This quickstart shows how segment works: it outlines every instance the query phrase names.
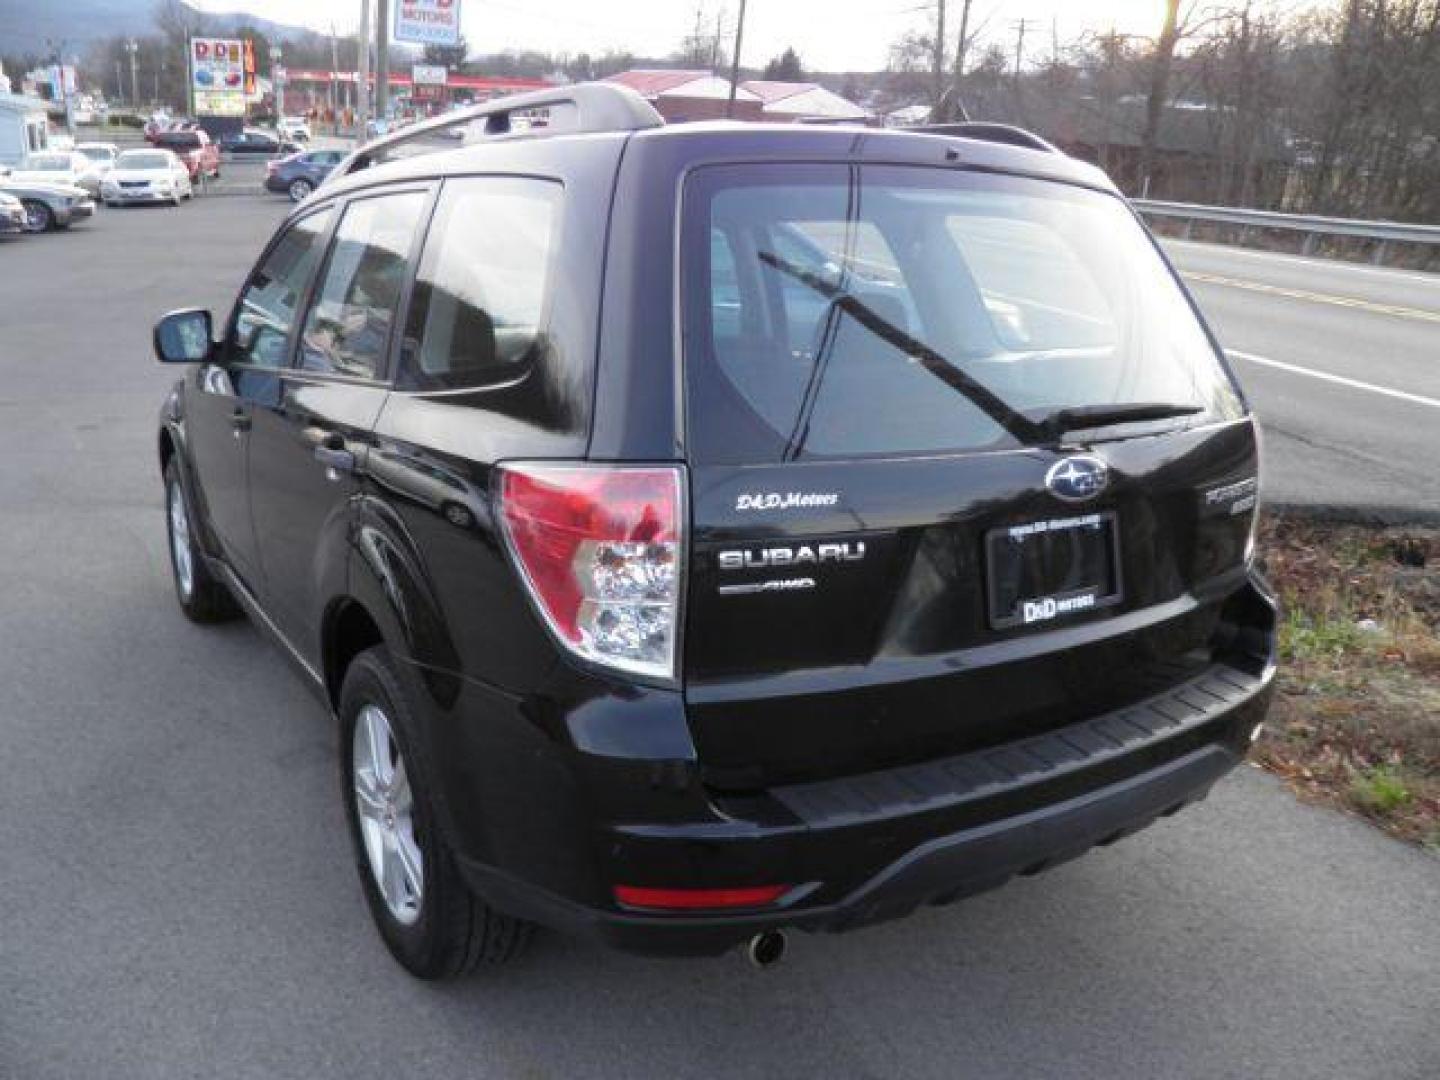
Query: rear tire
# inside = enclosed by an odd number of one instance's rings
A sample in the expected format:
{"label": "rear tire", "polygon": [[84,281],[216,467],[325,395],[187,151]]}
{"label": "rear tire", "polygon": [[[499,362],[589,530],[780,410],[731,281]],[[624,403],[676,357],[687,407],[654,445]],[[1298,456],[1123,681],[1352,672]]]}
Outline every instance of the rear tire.
{"label": "rear tire", "polygon": [[527,946],[534,929],[530,923],[495,911],[471,892],[461,876],[434,809],[434,773],[417,727],[418,710],[387,648],[378,645],[357,656],[346,673],[339,702],[342,797],[364,896],[381,937],[393,957],[414,976],[429,980],[451,978],[516,959]]}
{"label": "rear tire", "polygon": [[309,196],[313,190],[313,185],[307,180],[300,178],[291,182],[288,188],[288,193],[292,202],[299,203]]}
{"label": "rear tire", "polygon": [[213,576],[195,538],[194,517],[176,459],[172,457],[164,469],[168,545],[176,594],[182,611],[191,621],[202,624],[224,622],[240,615],[239,607],[225,585]]}

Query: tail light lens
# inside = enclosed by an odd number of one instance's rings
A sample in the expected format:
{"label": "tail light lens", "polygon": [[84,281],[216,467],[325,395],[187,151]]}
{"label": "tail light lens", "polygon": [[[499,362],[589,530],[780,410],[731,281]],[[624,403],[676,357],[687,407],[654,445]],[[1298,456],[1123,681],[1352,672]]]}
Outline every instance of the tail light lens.
{"label": "tail light lens", "polygon": [[675,680],[684,548],[683,471],[680,467],[621,467],[537,464],[507,465],[500,470],[499,499],[506,536],[538,609],[557,638],[579,657],[623,671],[666,680]]}
{"label": "tail light lens", "polygon": [[762,907],[775,903],[792,888],[787,885],[775,885],[706,889],[655,888],[624,885],[616,885],[613,890],[617,901],[625,906],[657,910],[688,911]]}

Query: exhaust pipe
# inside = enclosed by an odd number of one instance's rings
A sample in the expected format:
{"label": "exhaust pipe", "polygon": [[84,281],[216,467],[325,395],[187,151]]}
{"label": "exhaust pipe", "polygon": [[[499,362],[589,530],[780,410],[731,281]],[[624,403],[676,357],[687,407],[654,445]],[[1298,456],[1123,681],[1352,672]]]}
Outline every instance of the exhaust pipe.
{"label": "exhaust pipe", "polygon": [[786,952],[787,942],[785,934],[778,930],[769,930],[757,934],[745,945],[745,953],[751,964],[760,969],[772,967],[782,960]]}

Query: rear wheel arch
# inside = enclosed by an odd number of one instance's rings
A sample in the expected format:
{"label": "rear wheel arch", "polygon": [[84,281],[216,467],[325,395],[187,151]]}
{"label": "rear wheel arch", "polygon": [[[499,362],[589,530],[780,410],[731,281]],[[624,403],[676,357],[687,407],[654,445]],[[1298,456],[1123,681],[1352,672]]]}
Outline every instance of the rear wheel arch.
{"label": "rear wheel arch", "polygon": [[341,691],[348,669],[355,658],[372,647],[386,643],[378,623],[363,604],[348,596],[332,604],[325,618],[322,631],[322,653],[323,673],[327,697],[332,706],[338,706]]}
{"label": "rear wheel arch", "polygon": [[160,469],[163,474],[169,463],[176,453],[178,448],[173,434],[168,427],[162,427],[158,439],[158,449]]}

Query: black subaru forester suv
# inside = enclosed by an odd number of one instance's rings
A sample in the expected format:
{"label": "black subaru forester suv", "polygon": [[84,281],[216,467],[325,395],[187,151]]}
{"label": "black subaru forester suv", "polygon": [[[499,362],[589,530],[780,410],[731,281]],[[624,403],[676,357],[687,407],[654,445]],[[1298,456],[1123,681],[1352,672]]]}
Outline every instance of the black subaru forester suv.
{"label": "black subaru forester suv", "polygon": [[977,126],[972,138],[859,129],[663,123],[644,101],[618,86],[579,86],[497,101],[364,146],[290,216],[263,253],[217,337],[200,310],[166,315],[154,335],[161,360],[194,364],[164,403],[159,434],[176,589],[184,612],[201,623],[244,611],[277,642],[339,719],[343,793],[364,891],[386,944],[415,975],[441,977],[514,956],[536,923],[578,931],[638,952],[703,955],[747,942],[759,961],[779,956],[783,929],[842,930],[976,892],[1103,845],[1199,798],[1243,757],[1265,714],[1273,668],[1275,602],[1253,567],[1257,430],[1216,342],[1146,230],[1103,174],[1022,133]]}

